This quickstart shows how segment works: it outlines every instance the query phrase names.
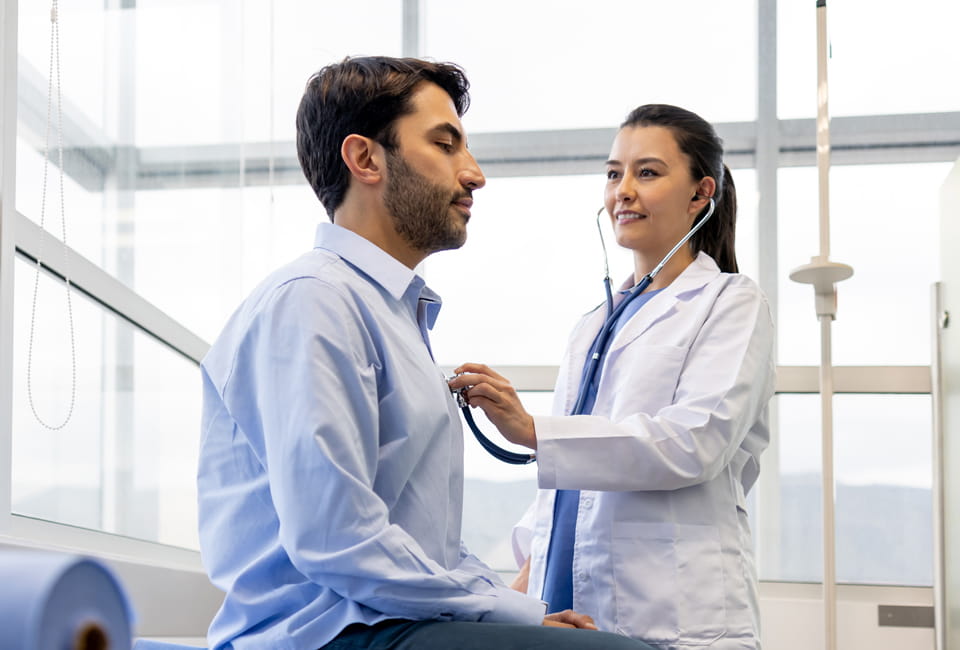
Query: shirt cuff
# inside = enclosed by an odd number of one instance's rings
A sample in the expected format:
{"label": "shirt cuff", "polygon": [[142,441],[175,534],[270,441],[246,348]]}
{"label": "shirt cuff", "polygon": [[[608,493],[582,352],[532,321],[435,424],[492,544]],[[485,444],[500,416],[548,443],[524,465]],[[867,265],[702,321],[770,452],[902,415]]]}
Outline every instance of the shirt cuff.
{"label": "shirt cuff", "polygon": [[542,625],[546,610],[546,603],[538,599],[534,598],[505,586],[496,586],[496,604],[493,610],[482,617],[481,622]]}

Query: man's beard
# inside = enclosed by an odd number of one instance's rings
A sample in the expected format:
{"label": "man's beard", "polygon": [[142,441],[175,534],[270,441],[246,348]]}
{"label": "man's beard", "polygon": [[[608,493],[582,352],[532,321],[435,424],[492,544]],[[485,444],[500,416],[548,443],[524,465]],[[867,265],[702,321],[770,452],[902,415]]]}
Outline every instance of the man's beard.
{"label": "man's beard", "polygon": [[387,157],[388,180],[384,198],[385,207],[392,216],[397,233],[414,249],[428,254],[439,251],[460,248],[466,240],[466,230],[461,215],[451,216],[452,204],[459,199],[470,195],[469,189],[455,195],[443,187],[432,183],[424,176],[418,173],[398,153],[388,152]]}

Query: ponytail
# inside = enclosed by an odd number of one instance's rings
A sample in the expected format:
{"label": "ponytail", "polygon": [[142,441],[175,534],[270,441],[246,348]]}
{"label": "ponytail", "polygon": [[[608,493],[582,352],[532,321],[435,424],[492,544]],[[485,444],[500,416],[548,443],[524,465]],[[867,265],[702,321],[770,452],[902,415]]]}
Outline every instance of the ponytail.
{"label": "ponytail", "polygon": [[735,249],[735,232],[737,208],[736,197],[736,190],[731,172],[727,166],[723,163],[723,179],[717,186],[715,213],[691,239],[691,246],[694,252],[703,251],[714,259],[722,272],[731,273],[738,273]]}

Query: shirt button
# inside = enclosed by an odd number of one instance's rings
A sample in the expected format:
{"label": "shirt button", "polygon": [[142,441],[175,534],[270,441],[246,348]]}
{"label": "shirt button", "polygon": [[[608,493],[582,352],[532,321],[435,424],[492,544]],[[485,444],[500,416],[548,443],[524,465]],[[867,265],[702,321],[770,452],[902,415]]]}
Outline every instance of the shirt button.
{"label": "shirt button", "polygon": [[586,581],[587,577],[587,573],[581,570],[578,574],[578,579],[582,582]]}
{"label": "shirt button", "polygon": [[592,508],[593,503],[593,499],[588,497],[583,500],[583,508],[588,509]]}

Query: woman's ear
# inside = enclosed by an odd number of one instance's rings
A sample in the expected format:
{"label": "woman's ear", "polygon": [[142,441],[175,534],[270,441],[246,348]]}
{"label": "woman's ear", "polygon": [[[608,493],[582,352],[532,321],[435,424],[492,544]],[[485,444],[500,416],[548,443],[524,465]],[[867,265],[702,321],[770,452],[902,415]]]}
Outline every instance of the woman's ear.
{"label": "woman's ear", "polygon": [[707,176],[702,179],[698,184],[696,193],[692,200],[697,201],[704,200],[712,197],[716,201],[719,197],[714,196],[716,191],[716,182],[714,178]]}
{"label": "woman's ear", "polygon": [[719,197],[714,196],[716,189],[716,183],[714,179],[708,176],[703,178],[697,185],[696,192],[691,199],[688,210],[688,214],[695,218],[704,208],[711,197],[716,201]]}
{"label": "woman's ear", "polygon": [[341,146],[341,156],[351,174],[358,182],[366,184],[375,184],[383,180],[384,154],[383,146],[370,138],[356,134],[350,134],[344,140]]}

